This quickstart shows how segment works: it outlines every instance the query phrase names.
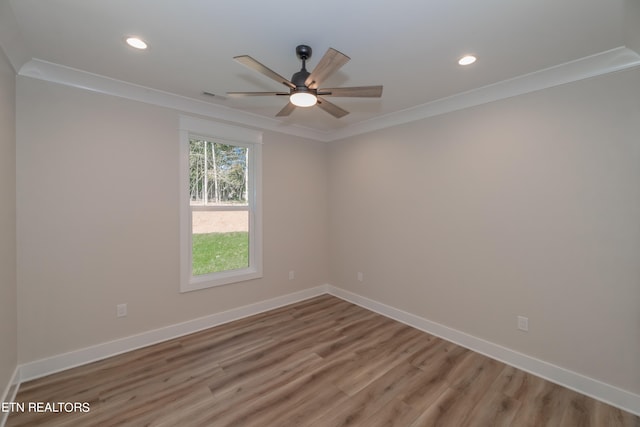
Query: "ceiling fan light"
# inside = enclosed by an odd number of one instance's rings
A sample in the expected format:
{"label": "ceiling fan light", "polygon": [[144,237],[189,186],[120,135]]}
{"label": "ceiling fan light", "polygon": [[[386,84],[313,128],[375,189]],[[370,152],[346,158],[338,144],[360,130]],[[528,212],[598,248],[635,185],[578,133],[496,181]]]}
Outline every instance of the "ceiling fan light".
{"label": "ceiling fan light", "polygon": [[309,107],[315,105],[317,102],[317,97],[311,93],[307,92],[297,92],[290,95],[290,102],[295,105],[299,107]]}

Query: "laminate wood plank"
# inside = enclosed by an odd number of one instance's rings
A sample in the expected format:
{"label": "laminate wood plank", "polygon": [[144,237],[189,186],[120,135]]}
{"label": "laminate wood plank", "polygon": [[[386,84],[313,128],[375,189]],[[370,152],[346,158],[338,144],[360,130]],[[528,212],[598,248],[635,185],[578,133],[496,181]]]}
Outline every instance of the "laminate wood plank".
{"label": "laminate wood plank", "polygon": [[[399,394],[398,398],[409,405],[421,414],[434,404],[437,399],[449,388],[449,383],[445,380],[454,366],[443,362],[430,366],[428,370],[421,368],[419,373],[415,376],[413,381]],[[466,350],[463,354],[467,354]]]}
{"label": "laminate wood plank", "polygon": [[278,388],[308,373],[313,372],[324,366],[322,359],[313,354],[302,354],[294,353],[291,357],[269,368],[255,374],[247,376],[243,375],[235,375],[230,378],[226,375],[216,380],[208,383],[209,388],[216,398],[220,397],[221,401],[225,407],[229,407],[236,403],[241,404],[248,399],[252,399],[258,397],[269,390]]}
{"label": "laminate wood plank", "polygon": [[464,358],[454,368],[446,381],[451,384],[424,413],[411,426],[436,425],[442,425],[461,426],[465,424],[474,408],[482,398],[490,386],[497,378],[499,374],[506,366],[496,361],[476,353],[471,352],[469,356]]}
{"label": "laminate wood plank", "polygon": [[357,307],[345,301],[338,301],[329,297],[327,298],[319,298],[317,303],[313,302],[306,304],[302,304],[289,312],[296,319],[306,322],[340,322],[347,317],[363,313]]}
{"label": "laminate wood plank", "polygon": [[522,403],[521,397],[527,392],[529,384],[531,385],[533,377],[526,373],[509,366],[506,366],[501,370],[496,379],[489,387],[469,414],[463,426],[467,427],[472,426],[508,426],[512,425],[512,421],[520,407]]}
{"label": "laminate wood plank", "polygon": [[322,377],[311,373],[286,383],[279,387],[271,389],[254,401],[244,402],[242,406],[215,419],[215,425],[226,426],[260,427],[265,426],[287,424],[289,415],[293,409],[310,401],[327,402],[330,406],[348,397],[328,381],[324,381]]}
{"label": "laminate wood plank", "polygon": [[[127,365],[126,377],[149,375],[150,366],[157,364],[164,364],[164,358],[168,355],[180,350],[179,344],[172,342],[164,343],[119,355],[103,360],[91,363],[78,368],[62,371],[36,380],[23,383],[20,387],[20,396],[28,400],[36,397],[29,394],[33,391],[38,397],[47,399],[67,397],[69,393],[75,394],[84,388],[92,389],[99,385],[111,382],[121,370],[123,365]],[[91,375],[94,380],[91,384],[86,383],[86,375]]]}
{"label": "laminate wood plank", "polygon": [[164,393],[177,395],[183,393],[191,388],[196,388],[204,386],[208,389],[207,383],[217,377],[221,377],[225,374],[220,367],[212,366],[205,370],[201,370],[201,374],[197,375],[176,375],[164,380],[160,377],[156,379],[133,384],[129,383],[124,387],[120,388],[115,388],[111,387],[105,390],[99,390],[99,401],[102,407],[109,408],[116,408],[125,403],[129,405],[137,402],[144,401],[151,396],[160,396]]}
{"label": "laminate wood plank", "polygon": [[311,313],[326,312],[331,310],[337,306],[344,306],[344,303],[349,304],[348,302],[333,297],[327,294],[312,298],[287,306],[288,312],[297,317],[302,316],[306,313]]}
{"label": "laminate wood plank", "polygon": [[[298,372],[294,370],[282,372],[270,379],[258,378],[253,384],[246,383],[232,389],[236,396],[223,395],[219,397],[226,402],[224,414],[216,413],[214,417],[206,419],[207,422],[223,425],[236,419],[228,413],[245,412],[247,403],[251,403],[259,399],[263,396],[268,396],[274,390],[281,390],[300,378],[306,378],[310,383],[327,385],[331,392],[327,399],[333,398],[331,397],[344,394],[332,385],[332,381],[346,373],[350,363],[358,356],[354,354],[349,354],[337,359],[327,362],[312,354],[314,356],[322,361],[322,363],[314,363],[305,367],[303,371]],[[302,356],[297,355],[290,361],[293,363]],[[322,410],[332,407],[323,404]],[[328,387],[318,386],[318,389],[324,390]],[[317,390],[310,386],[311,391]],[[315,394],[312,400],[317,400]],[[291,408],[288,412],[295,412]],[[251,415],[256,417],[255,413]]]}
{"label": "laminate wood plank", "polygon": [[375,347],[380,343],[388,339],[402,330],[404,325],[377,316],[361,321],[357,321],[352,325],[342,328],[337,328],[336,331],[343,335],[349,337],[349,340],[341,341],[337,344],[324,348],[318,349],[317,353],[322,357],[329,359],[333,357],[340,357],[344,354],[358,351],[362,352]]}
{"label": "laminate wood plank", "polygon": [[504,364],[489,358],[478,353],[470,352],[468,357],[461,359],[459,363],[452,369],[451,374],[447,380],[451,385],[452,388],[456,389],[459,393],[469,397],[474,401],[478,401],[477,397],[485,393],[496,380],[501,372],[508,367]]}
{"label": "laminate wood plank", "polygon": [[489,426],[496,427],[508,427],[512,425],[512,421],[520,406],[521,402],[506,395],[498,391],[490,393],[485,393],[467,416],[461,427]]}
{"label": "laminate wood plank", "polygon": [[[240,410],[258,400],[273,390],[277,390],[309,372],[313,371],[317,367],[322,364],[322,360],[316,355],[312,354],[301,355],[296,353],[274,366],[254,375],[244,376],[235,376],[233,381],[223,377],[209,384],[209,388],[212,394],[212,398],[206,407],[188,415],[186,422],[173,425],[183,425],[206,426],[219,424],[224,418],[229,419],[236,411]],[[173,415],[173,418],[181,418]]]}
{"label": "laminate wood plank", "polygon": [[[174,410],[155,417],[148,422],[148,427],[166,427],[189,426],[203,426],[208,425],[198,421],[202,415],[208,414],[208,411],[212,404],[211,398],[201,398],[203,399],[192,400],[187,402],[178,410]],[[214,425],[210,423],[209,425]]]}
{"label": "laminate wood plank", "polygon": [[562,427],[562,418],[572,392],[555,384],[542,380],[540,380],[535,388],[531,392],[524,396],[526,399],[526,404],[522,405],[516,414],[513,421],[513,426],[534,427],[538,426],[553,427]]}
{"label": "laminate wood plank", "polygon": [[[127,401],[108,403],[101,406],[101,410],[98,416],[93,417],[90,421],[92,425],[98,425],[102,427],[112,427],[127,425],[148,425],[157,419],[162,418],[175,412],[184,410],[184,408],[199,402],[210,402],[211,394],[203,381],[182,384],[182,386],[165,389],[160,386],[155,391],[151,389],[141,390],[149,394],[142,393]],[[120,407],[126,407],[127,411],[119,411]]]}
{"label": "laminate wood plank", "polygon": [[456,404],[460,396],[453,388],[446,388],[427,409],[420,414],[410,425],[410,427],[452,426],[461,424],[463,419],[467,412],[463,412],[470,408],[456,408]]}
{"label": "laminate wood plank", "polygon": [[351,336],[355,339],[365,339],[368,337],[375,337],[379,335],[390,328],[394,328],[398,326],[397,323],[392,320],[368,311],[363,311],[362,314],[352,321],[339,325],[336,329],[341,333],[345,335]]}
{"label": "laminate wood plank", "polygon": [[330,413],[325,417],[320,420],[311,419],[299,424],[300,427],[309,425],[320,427],[343,427],[361,423],[379,410],[391,401],[395,399],[395,397],[414,376],[420,371],[405,361],[386,371],[368,387],[362,389],[351,398],[342,402],[343,403],[331,409]]}
{"label": "laminate wood plank", "polygon": [[404,329],[386,340],[379,343],[374,347],[361,351],[355,351],[359,357],[347,376],[342,377],[336,384],[339,388],[349,395],[352,396],[376,380],[398,364],[402,363],[412,354],[420,348],[417,345],[422,343],[423,333],[413,328]]}
{"label": "laminate wood plank", "polygon": [[258,340],[262,340],[271,336],[271,332],[280,328],[287,328],[293,319],[290,315],[285,313],[273,316],[268,316],[265,314],[254,316],[254,322],[252,323],[243,319],[243,326],[234,325],[233,322],[216,328],[216,333],[210,333],[202,332],[180,339],[180,343],[184,349],[181,355],[186,352],[204,352],[223,351],[229,348]]}
{"label": "laminate wood plank", "polygon": [[575,395],[570,397],[569,401],[564,411],[564,414],[561,421],[561,425],[583,426],[590,425],[591,420],[591,416],[595,411],[595,407],[594,409],[595,402],[583,395]]}
{"label": "laminate wood plank", "polygon": [[408,426],[419,416],[419,412],[414,409],[402,401],[397,399],[394,399],[382,407],[376,412],[363,421],[362,425],[368,427],[395,427]]}
{"label": "laminate wood plank", "polygon": [[[276,425],[280,427],[300,427],[306,420],[314,420],[320,418],[324,419],[327,413],[332,412],[334,408],[338,406],[343,402],[348,400],[348,396],[341,392],[331,384],[320,383],[316,378],[309,376],[308,378],[311,382],[305,385],[304,394],[297,394],[296,399],[292,399],[288,404],[280,406],[277,411],[272,411],[272,415],[268,418],[263,418],[255,419],[246,427],[261,427],[265,425]],[[318,384],[314,387],[313,385],[314,381]],[[317,391],[312,390],[316,388]]]}
{"label": "laminate wood plank", "polygon": [[622,427],[640,427],[640,418],[629,413],[601,402],[595,400],[595,412],[592,416],[591,426],[597,426]]}
{"label": "laminate wood plank", "polygon": [[325,345],[336,342],[346,337],[344,335],[332,328],[328,328],[324,323],[317,323],[301,324],[302,326],[292,326],[288,332],[284,331],[277,335],[272,335],[275,340],[276,338],[281,345],[294,345],[300,350],[307,350],[312,351],[312,349]]}
{"label": "laminate wood plank", "polygon": [[247,427],[424,426],[573,426],[640,427],[640,418],[481,355],[331,296],[326,295],[297,303],[22,384],[16,402],[87,401],[91,406],[90,413],[11,413],[6,426],[97,426],[214,427],[237,426]]}
{"label": "laminate wood plank", "polygon": [[278,342],[267,336],[247,341],[239,341],[236,345],[207,350],[199,349],[194,351],[193,349],[186,349],[181,355],[168,358],[167,362],[171,367],[213,364],[220,366],[228,366],[245,357],[249,357],[254,354],[263,350],[272,348]]}
{"label": "laminate wood plank", "polygon": [[493,390],[498,390],[502,393],[517,400],[523,400],[536,394],[539,389],[545,384],[545,380],[542,379],[526,372],[510,366],[507,366],[500,374],[493,386]]}
{"label": "laminate wood plank", "polygon": [[438,338],[430,341],[431,344],[415,354],[410,359],[410,363],[419,368],[426,371],[432,371],[435,366],[440,373],[448,372],[460,362],[465,357],[469,356],[470,351],[454,344]]}

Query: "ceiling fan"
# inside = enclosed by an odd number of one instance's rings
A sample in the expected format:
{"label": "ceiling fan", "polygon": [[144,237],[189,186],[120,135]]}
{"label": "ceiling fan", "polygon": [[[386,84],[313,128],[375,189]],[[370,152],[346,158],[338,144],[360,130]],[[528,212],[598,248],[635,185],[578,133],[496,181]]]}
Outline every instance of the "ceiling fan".
{"label": "ceiling fan", "polygon": [[290,92],[228,92],[227,94],[234,97],[243,96],[289,96],[289,103],[275,115],[279,117],[288,116],[297,107],[308,107],[316,105],[336,118],[340,118],[350,113],[349,112],[328,101],[323,97],[381,97],[383,86],[369,86],[334,88],[319,88],[319,84],[349,61],[349,57],[330,47],[310,74],[306,69],[306,61],[311,57],[312,49],[306,45],[298,45],[295,52],[302,63],[301,70],[293,74],[292,79],[288,80],[249,56],[245,55],[233,57],[235,60],[253,70],[257,71],[287,87]]}

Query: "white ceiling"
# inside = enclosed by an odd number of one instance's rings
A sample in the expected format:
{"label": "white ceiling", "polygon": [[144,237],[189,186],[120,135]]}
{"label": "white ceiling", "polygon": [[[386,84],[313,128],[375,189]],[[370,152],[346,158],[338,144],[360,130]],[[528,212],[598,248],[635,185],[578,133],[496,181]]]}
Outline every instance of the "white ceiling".
{"label": "white ceiling", "polygon": [[[224,98],[226,91],[281,91],[283,86],[233,61],[234,56],[247,54],[288,78],[301,67],[294,50],[299,43],[313,47],[313,55],[308,64],[310,71],[330,46],[351,57],[351,61],[326,81],[324,87],[340,86],[385,85],[382,99],[331,98],[333,102],[352,113],[338,120],[318,108],[298,109],[285,119],[277,119],[278,127],[293,125],[323,132],[333,132],[482,87],[610,50],[625,45],[624,0],[325,0],[321,2],[304,2],[288,0],[0,0],[5,2],[3,14],[12,13],[11,32],[4,30],[4,50],[17,71],[33,58],[273,119],[286,102],[283,97]],[[124,36],[133,34],[142,37],[151,45],[147,52],[136,51],[124,44]],[[478,56],[478,62],[465,68],[457,65],[457,59],[468,52]],[[203,91],[215,93],[219,98],[202,95]]]}

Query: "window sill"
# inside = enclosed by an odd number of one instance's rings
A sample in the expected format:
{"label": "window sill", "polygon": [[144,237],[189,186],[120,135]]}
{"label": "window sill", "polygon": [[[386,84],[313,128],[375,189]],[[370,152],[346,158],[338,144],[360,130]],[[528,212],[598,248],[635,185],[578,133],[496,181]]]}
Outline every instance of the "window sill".
{"label": "window sill", "polygon": [[262,272],[249,268],[244,269],[228,271],[193,277],[192,276],[188,282],[181,285],[180,292],[182,293],[226,285],[249,280],[257,279],[262,277]]}

